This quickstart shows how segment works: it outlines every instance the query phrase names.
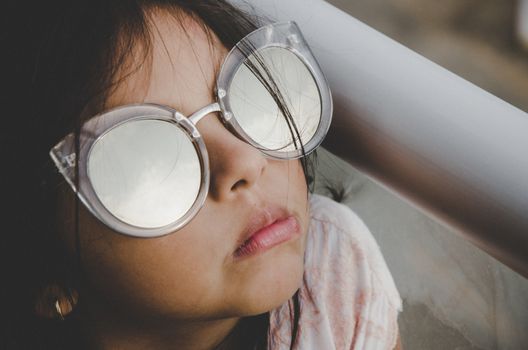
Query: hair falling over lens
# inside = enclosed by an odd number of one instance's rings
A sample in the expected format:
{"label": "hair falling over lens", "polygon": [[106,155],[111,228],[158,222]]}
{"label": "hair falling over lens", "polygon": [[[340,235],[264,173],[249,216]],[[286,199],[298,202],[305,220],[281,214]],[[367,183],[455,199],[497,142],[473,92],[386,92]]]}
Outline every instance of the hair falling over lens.
{"label": "hair falling over lens", "polygon": [[[8,224],[4,238],[3,266],[6,270],[2,297],[4,304],[4,327],[0,348],[13,349],[65,349],[89,347],[80,331],[83,298],[74,291],[81,289],[85,276],[81,259],[82,251],[79,239],[79,210],[85,204],[105,224],[106,217],[89,207],[91,198],[76,196],[73,214],[75,237],[70,243],[64,243],[59,236],[58,217],[55,204],[59,199],[59,190],[66,181],[79,194],[83,188],[82,159],[78,156],[59,161],[71,162],[71,171],[65,179],[47,153],[67,135],[71,135],[70,150],[76,155],[81,155],[86,144],[83,126],[95,116],[108,112],[107,99],[122,81],[148,63],[153,45],[148,12],[154,10],[169,13],[176,18],[189,17],[201,25],[211,41],[214,34],[228,51],[237,46],[238,55],[242,55],[244,64],[266,90],[280,111],[293,144],[291,150],[300,161],[308,187],[313,181],[313,164],[315,152],[305,158],[320,142],[307,151],[303,136],[306,127],[299,124],[291,105],[265,56],[256,52],[253,42],[240,40],[266,24],[263,19],[254,18],[222,0],[190,1],[131,1],[56,1],[11,5],[4,11],[12,16],[4,22],[3,47],[11,49],[6,54],[7,80],[12,98],[7,103],[2,138],[9,146],[5,156],[9,165],[4,175],[8,184],[10,207],[6,220]],[[266,349],[268,342],[269,312],[243,318],[232,333],[240,335],[247,349]],[[298,326],[300,307],[298,290],[288,302],[292,315],[291,348],[295,344],[299,331]],[[240,127],[239,138],[258,139],[242,126],[230,126],[231,130]],[[141,47],[140,59],[130,63],[129,54]],[[73,244],[73,255],[65,254],[64,244]],[[113,215],[108,205],[101,203],[101,210]],[[158,225],[162,225],[180,218],[170,218]],[[142,226],[134,221],[130,226]],[[37,295],[45,295],[35,302]],[[197,167],[204,171],[203,163]]]}

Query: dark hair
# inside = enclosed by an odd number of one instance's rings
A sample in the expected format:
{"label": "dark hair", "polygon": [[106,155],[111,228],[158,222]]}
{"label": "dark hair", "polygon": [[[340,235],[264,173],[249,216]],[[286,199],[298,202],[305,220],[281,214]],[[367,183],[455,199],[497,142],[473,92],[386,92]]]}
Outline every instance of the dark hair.
{"label": "dark hair", "polygon": [[[127,60],[127,55],[138,43],[144,46],[147,60],[150,44],[149,29],[146,10],[159,8],[175,15],[182,14],[190,16],[216,35],[225,47],[230,49],[244,36],[259,26],[259,20],[235,8],[224,0],[195,1],[191,0],[123,0],[119,1],[93,0],[89,1],[38,1],[32,4],[11,4],[3,10],[9,17],[2,23],[6,26],[0,35],[4,51],[4,68],[8,67],[4,81],[11,92],[3,108],[2,144],[5,168],[2,172],[3,184],[9,186],[8,201],[9,210],[4,221],[8,224],[4,234],[2,267],[6,267],[2,291],[4,325],[0,348],[54,349],[80,347],[74,342],[79,339],[78,326],[75,314],[67,321],[42,320],[35,316],[34,301],[39,288],[53,281],[76,283],[81,266],[65,256],[57,235],[55,206],[60,178],[48,155],[49,149],[62,137],[73,130],[78,131],[83,122],[83,116],[89,116],[103,108],[106,96],[118,82],[114,81],[117,72]],[[269,313],[248,318],[240,325],[255,348],[267,348]],[[292,348],[297,337],[300,306],[298,291],[291,300],[293,313]],[[302,159],[308,184],[312,182],[312,164]],[[286,116],[290,115],[281,102],[280,94],[275,91],[274,96]],[[297,132],[293,123],[293,133]]]}

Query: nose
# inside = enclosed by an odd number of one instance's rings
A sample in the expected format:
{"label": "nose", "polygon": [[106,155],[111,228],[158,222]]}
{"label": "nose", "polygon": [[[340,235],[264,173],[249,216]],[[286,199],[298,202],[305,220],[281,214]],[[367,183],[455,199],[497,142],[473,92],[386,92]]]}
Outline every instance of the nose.
{"label": "nose", "polygon": [[200,122],[198,128],[206,145],[209,157],[210,169],[210,181],[209,196],[214,200],[219,201],[236,197],[242,192],[249,190],[258,185],[260,179],[266,169],[268,162],[267,158],[259,150],[247,143],[237,137],[224,126],[217,116],[209,116]]}

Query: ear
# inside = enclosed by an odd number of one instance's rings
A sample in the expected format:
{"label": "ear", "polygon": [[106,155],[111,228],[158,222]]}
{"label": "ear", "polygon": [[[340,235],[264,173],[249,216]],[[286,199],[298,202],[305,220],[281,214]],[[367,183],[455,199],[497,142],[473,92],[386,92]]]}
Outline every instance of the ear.
{"label": "ear", "polygon": [[61,286],[57,283],[50,283],[39,290],[36,297],[35,304],[35,312],[37,316],[48,319],[64,319],[74,310],[78,300],[78,295],[77,291],[71,288],[66,288]]}

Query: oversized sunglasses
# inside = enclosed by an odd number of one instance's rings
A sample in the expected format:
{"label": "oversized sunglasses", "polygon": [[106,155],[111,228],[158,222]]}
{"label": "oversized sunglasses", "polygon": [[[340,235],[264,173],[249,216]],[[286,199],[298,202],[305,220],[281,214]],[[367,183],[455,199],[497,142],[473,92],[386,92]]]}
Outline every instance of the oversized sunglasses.
{"label": "oversized sunglasses", "polygon": [[[83,124],[79,134],[79,150],[76,154],[75,136],[72,132],[50,150],[50,155],[60,172],[91,213],[110,228],[123,234],[138,237],[156,237],[171,233],[188,223],[203,206],[208,192],[210,175],[207,150],[196,125],[204,117],[215,112],[234,134],[269,157],[286,160],[298,158],[310,153],[321,143],[329,128],[332,112],[331,94],[325,79],[298,27],[294,22],[267,25],[252,32],[242,39],[226,56],[217,79],[215,91],[217,101],[186,117],[169,106],[150,104],[135,104],[118,107],[97,115]],[[78,182],[74,181],[78,165]]]}

